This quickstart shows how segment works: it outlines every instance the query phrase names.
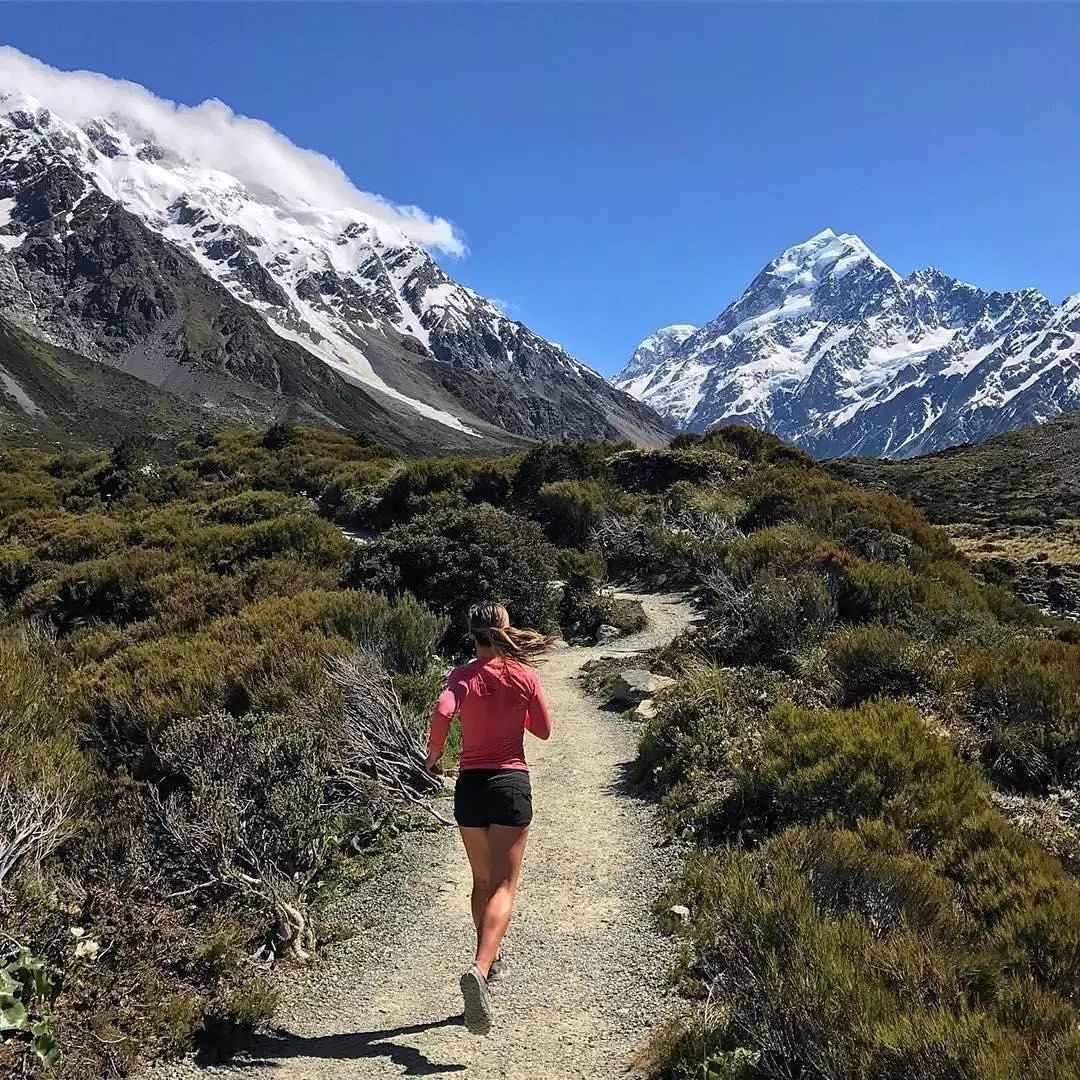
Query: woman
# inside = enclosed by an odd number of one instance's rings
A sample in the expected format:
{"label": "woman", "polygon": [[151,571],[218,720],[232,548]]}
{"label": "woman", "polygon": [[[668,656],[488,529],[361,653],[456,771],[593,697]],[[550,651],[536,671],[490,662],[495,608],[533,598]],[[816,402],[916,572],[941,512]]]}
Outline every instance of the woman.
{"label": "woman", "polygon": [[548,739],[552,723],[532,660],[555,647],[559,639],[512,626],[505,606],[487,602],[471,607],[468,627],[477,658],[453,670],[432,714],[427,763],[429,770],[437,770],[453,715],[460,714],[462,726],[462,750],[455,792],[455,815],[472,871],[472,914],[477,934],[475,962],[461,978],[466,1025],[473,1034],[486,1034],[491,1028],[491,1008],[488,984],[504,974],[499,948],[508,927],[532,814],[530,777],[524,755],[524,732]]}

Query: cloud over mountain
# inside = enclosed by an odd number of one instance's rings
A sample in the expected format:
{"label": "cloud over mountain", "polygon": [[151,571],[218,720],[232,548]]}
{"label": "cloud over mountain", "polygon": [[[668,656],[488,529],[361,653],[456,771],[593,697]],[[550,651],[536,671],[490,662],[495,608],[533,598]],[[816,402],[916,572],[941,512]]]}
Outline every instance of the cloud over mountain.
{"label": "cloud over mountain", "polygon": [[75,123],[99,117],[120,116],[126,129],[138,128],[160,139],[193,164],[231,174],[268,201],[276,194],[290,202],[306,201],[317,207],[352,208],[403,232],[410,239],[430,249],[460,256],[467,251],[462,237],[450,222],[414,206],[397,205],[378,195],[359,190],[336,162],[317,152],[299,147],[267,123],[236,114],[221,101],[211,99],[193,107],[159,98],[140,85],[88,71],[61,71],[7,46],[0,46],[0,96],[23,93]]}

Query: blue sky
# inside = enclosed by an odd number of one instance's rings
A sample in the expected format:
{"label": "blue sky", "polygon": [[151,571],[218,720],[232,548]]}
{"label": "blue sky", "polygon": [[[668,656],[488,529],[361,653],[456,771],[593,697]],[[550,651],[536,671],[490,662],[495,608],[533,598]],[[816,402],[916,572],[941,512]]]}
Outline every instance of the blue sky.
{"label": "blue sky", "polygon": [[90,69],[142,83],[158,95],[191,104],[211,96],[336,159],[359,187],[451,219],[467,239],[469,255],[443,261],[452,276],[509,304],[511,313],[607,374],[617,369],[639,339],[664,323],[705,321],[717,314],[774,254],[826,227],[857,233],[901,273],[927,264],[990,288],[1039,287],[1054,301],[1080,289],[1080,64],[1080,7],[1066,4],[525,4],[3,4],[0,39],[57,67]]}

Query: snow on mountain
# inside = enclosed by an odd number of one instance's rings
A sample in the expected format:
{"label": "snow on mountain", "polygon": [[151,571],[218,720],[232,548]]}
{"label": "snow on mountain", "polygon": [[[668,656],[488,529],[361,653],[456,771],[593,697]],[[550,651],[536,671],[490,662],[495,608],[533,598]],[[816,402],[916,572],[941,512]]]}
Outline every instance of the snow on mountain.
{"label": "snow on mountain", "polygon": [[[234,115],[214,101],[189,109],[156,99],[142,88],[86,73],[59,73],[9,49],[0,49],[0,253],[15,263],[5,308],[43,331],[34,272],[22,247],[46,233],[63,246],[72,230],[93,228],[86,207],[120,206],[261,318],[273,334],[329,366],[348,383],[465,435],[473,432],[476,417],[520,434],[550,437],[626,437],[662,442],[666,428],[652,411],[614,388],[591,370],[444,273],[425,246],[461,252],[462,241],[445,221],[356,190],[336,165],[319,155],[298,149],[266,125]],[[103,331],[89,344],[75,326],[65,338],[54,318],[50,331],[59,343],[106,359],[114,342]],[[42,171],[52,175],[47,199],[38,190]],[[4,270],[0,266],[0,309],[5,309]],[[41,101],[24,91],[27,83],[41,94]]]}
{"label": "snow on mountain", "polygon": [[672,355],[685,340],[696,331],[697,327],[690,324],[674,324],[658,330],[640,342],[635,349],[630,361],[620,374],[624,381],[623,389],[630,393],[635,394],[634,385],[638,378],[644,376],[647,382],[648,376],[652,369]]}
{"label": "snow on mountain", "polygon": [[1080,319],[1080,306],[1075,297],[1057,310],[1035,290],[996,294],[956,280],[935,269],[918,270],[903,279],[855,236],[827,229],[776,257],[716,319],[660,353],[637,353],[613,382],[652,406],[683,430],[703,430],[720,422],[743,422],[771,430],[823,457],[850,454],[908,457],[1044,419],[1080,405],[1080,348],[1072,331]]}

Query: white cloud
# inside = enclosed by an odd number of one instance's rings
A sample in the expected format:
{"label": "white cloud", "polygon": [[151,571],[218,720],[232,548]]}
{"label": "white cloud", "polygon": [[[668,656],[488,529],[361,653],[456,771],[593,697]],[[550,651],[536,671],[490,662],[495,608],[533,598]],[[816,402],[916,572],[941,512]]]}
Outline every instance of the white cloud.
{"label": "white cloud", "polygon": [[514,302],[496,297],[492,297],[488,300],[506,316],[511,317],[520,310],[518,305]]}
{"label": "white cloud", "polygon": [[262,189],[268,186],[288,201],[303,201],[323,209],[354,209],[395,228],[427,248],[461,256],[466,250],[463,239],[448,220],[429,214],[417,207],[394,204],[378,195],[358,190],[337,163],[319,153],[298,147],[265,122],[238,115],[220,101],[211,99],[192,107],[161,99],[140,85],[91,72],[57,70],[9,46],[0,46],[0,91],[29,94],[62,119],[79,125],[95,117],[118,117],[126,129],[140,129],[193,164],[229,173],[247,185]]}

